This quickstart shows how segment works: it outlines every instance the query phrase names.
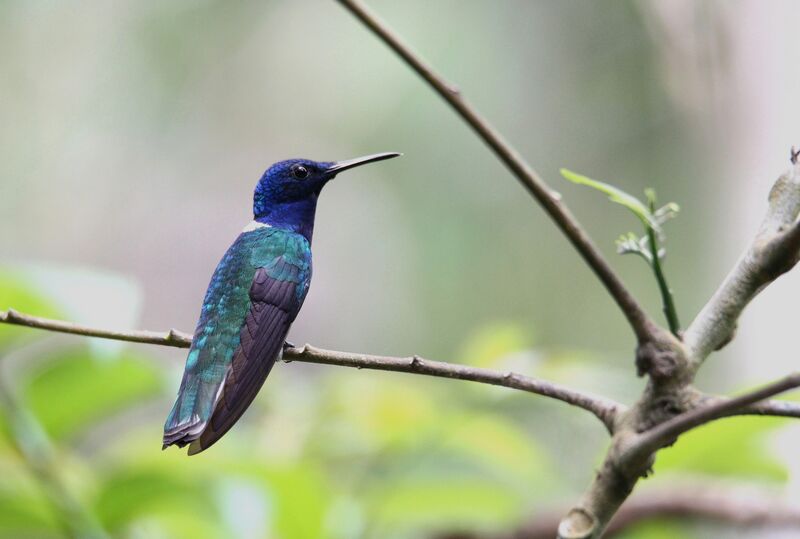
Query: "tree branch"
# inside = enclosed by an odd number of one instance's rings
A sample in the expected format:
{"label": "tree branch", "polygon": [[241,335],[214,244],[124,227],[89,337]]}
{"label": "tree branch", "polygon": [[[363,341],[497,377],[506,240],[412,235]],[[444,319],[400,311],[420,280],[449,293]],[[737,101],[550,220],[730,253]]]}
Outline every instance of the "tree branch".
{"label": "tree branch", "polygon": [[741,408],[729,414],[730,416],[753,415],[779,417],[800,418],[800,403],[780,400],[766,400],[752,405]]}
{"label": "tree branch", "polygon": [[685,333],[684,341],[690,355],[693,371],[697,370],[708,355],[726,344],[733,338],[738,319],[744,309],[757,294],[778,277],[792,268],[800,257],[800,225],[796,222],[800,211],[800,165],[793,156],[791,168],[776,181],[770,192],[768,209],[756,236],[719,288],[697,316]]}
{"label": "tree branch", "polygon": [[[726,484],[712,485],[701,483],[675,486],[634,496],[622,506],[611,522],[605,534],[607,538],[618,536],[640,523],[655,519],[676,519],[682,522],[689,520],[717,523],[737,528],[748,527],[764,527],[800,529],[800,507],[788,504],[779,498],[749,489],[733,488]],[[555,536],[559,521],[559,515],[564,513],[563,509],[538,512],[526,523],[511,532],[489,534],[455,533],[439,534],[435,539],[551,539]]]}
{"label": "tree branch", "polygon": [[63,333],[136,343],[151,344],[181,348],[190,348],[192,335],[173,329],[166,332],[158,332],[142,330],[134,330],[122,331],[94,328],[81,325],[70,322],[39,317],[19,312],[13,309],[9,309],[4,312],[0,311],[0,322],[15,325]]}
{"label": "tree branch", "polygon": [[[729,487],[705,488],[701,485],[687,486],[677,491],[646,494],[638,499],[634,498],[624,505],[609,525],[608,536],[616,536],[645,519],[662,518],[689,519],[720,522],[737,528],[762,526],[800,528],[800,508],[788,505],[781,500],[765,496],[761,493],[739,492],[731,492]],[[692,496],[687,496],[686,492],[692,492]]]}
{"label": "tree branch", "polygon": [[[640,401],[618,417],[611,445],[598,472],[578,502],[561,521],[558,528],[558,539],[596,539],[601,537],[612,518],[632,492],[639,479],[649,474],[657,451],[675,441],[680,434],[706,423],[727,416],[751,413],[795,416],[798,407],[782,405],[779,401],[761,402],[772,396],[800,386],[800,372],[789,376],[765,387],[734,398],[700,396],[691,386],[663,396],[649,394],[647,390]],[[674,410],[688,410],[675,416]]]}
{"label": "tree branch", "polygon": [[[307,344],[299,348],[286,348],[283,353],[283,360],[288,363],[293,361],[367,369],[401,372],[484,383],[523,391],[558,400],[590,412],[603,422],[609,432],[613,432],[615,417],[625,406],[609,399],[576,390],[554,383],[508,371],[502,372],[488,369],[428,360],[417,356],[404,358],[351,353],[320,349]],[[94,328],[63,321],[32,316],[10,309],[5,312],[0,311],[0,323],[9,324],[70,334],[131,342],[186,348],[191,345],[191,337],[187,334],[173,329],[167,332],[139,331],[119,331]]]}
{"label": "tree branch", "polygon": [[448,82],[418,55],[394,32],[359,0],[338,0],[347,9],[397,54],[441,96],[474,131],[538,202],[568,239],[600,280],[623,312],[640,342],[649,341],[660,329],[649,317],[624,285],[575,218],[561,200],[560,195],[551,189],[524,159],[474,107],[466,101],[456,86]]}
{"label": "tree branch", "polygon": [[628,453],[621,458],[637,460],[656,451],[661,448],[672,443],[682,434],[692,429],[709,422],[723,417],[733,415],[746,407],[755,405],[766,399],[783,392],[800,387],[800,373],[794,373],[764,387],[730,399],[720,399],[708,405],[698,407],[664,422],[641,434],[638,439],[630,448]]}
{"label": "tree branch", "polygon": [[[761,402],[772,395],[800,386],[800,373],[758,390],[732,399],[719,398],[702,403],[690,385],[695,373],[710,352],[723,346],[731,337],[742,310],[764,287],[795,265],[800,257],[800,225],[796,224],[800,206],[800,165],[796,153],[792,153],[793,168],[776,182],[769,196],[769,209],[756,238],[724,282],[686,331],[684,344],[652,320],[622,282],[560,198],[505,139],[463,97],[458,90],[439,75],[358,0],[338,0],[409,65],[453,108],[537,201],[571,243],[620,307],[638,340],[636,361],[640,373],[651,376],[640,400],[628,409],[613,401],[512,372],[503,372],[426,360],[415,356],[407,358],[364,355],[318,349],[308,345],[284,350],[284,360],[403,372],[474,381],[521,390],[556,399],[592,412],[612,434],[611,445],[599,470],[579,501],[558,524],[558,536],[564,539],[598,539],[639,480],[649,472],[656,452],[688,430],[723,416],[750,413],[796,416],[798,407],[778,402]],[[11,312],[0,313],[0,322],[82,335],[185,348],[191,345],[191,336],[174,330],[164,333],[144,331],[123,332],[102,330]],[[670,320],[674,329],[678,321]]]}
{"label": "tree branch", "polygon": [[[796,402],[783,400],[763,400],[753,404],[735,409],[724,415],[724,417],[743,416],[765,416],[791,418],[800,418],[800,402]],[[689,399],[690,405],[689,409],[693,409],[710,406],[716,404],[729,401],[730,397],[697,392],[694,397]]]}
{"label": "tree branch", "polygon": [[653,400],[646,397],[618,419],[618,427],[600,470],[579,501],[560,522],[558,529],[559,539],[595,539],[601,536],[611,519],[631,493],[638,480],[650,473],[656,452],[662,448],[673,443],[682,433],[719,418],[732,415],[777,394],[800,386],[800,373],[796,373],[762,388],[731,399],[719,398],[707,405],[690,390],[686,391],[686,406],[695,406],[688,411],[657,423],[640,434],[638,428],[644,415],[644,423],[651,421],[656,410],[649,407]]}
{"label": "tree branch", "polygon": [[[352,13],[420,75],[468,124],[540,204],[592,269],[623,311],[637,337],[636,363],[639,374],[648,374],[650,379],[639,401],[617,418],[610,447],[599,471],[579,501],[560,522],[557,534],[564,539],[595,539],[600,537],[612,517],[631,493],[638,480],[649,472],[656,452],[664,443],[663,437],[678,434],[687,428],[738,410],[766,398],[774,388],[736,399],[723,400],[697,410],[697,394],[690,386],[697,369],[708,354],[728,339],[743,308],[761,288],[792,267],[797,261],[800,250],[800,225],[795,224],[800,206],[797,155],[792,153],[793,170],[776,183],[770,196],[770,210],[759,235],[748,253],[687,331],[688,348],[676,337],[654,323],[628,291],[557,195],[485,119],[455,89],[416,54],[359,0],[338,0]],[[674,331],[677,327],[677,317],[669,320]],[[776,391],[793,382],[780,383]]]}

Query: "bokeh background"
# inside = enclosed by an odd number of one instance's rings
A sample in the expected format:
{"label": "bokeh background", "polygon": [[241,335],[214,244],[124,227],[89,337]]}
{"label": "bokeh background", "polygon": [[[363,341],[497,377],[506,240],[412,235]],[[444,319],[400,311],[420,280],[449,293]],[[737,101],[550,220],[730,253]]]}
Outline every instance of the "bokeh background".
{"label": "bokeh background", "polygon": [[[633,336],[605,291],[533,201],[453,113],[384,46],[333,1],[5,2],[0,7],[0,306],[107,327],[192,330],[213,266],[250,216],[252,188],[272,161],[298,156],[334,160],[380,151],[402,151],[405,157],[346,174],[327,187],[317,213],[314,284],[289,339],[334,349],[437,359],[521,371],[630,402],[644,385],[632,372]],[[3,388],[0,449],[0,537],[412,538],[457,530],[503,531],[541,510],[572,502],[588,481],[607,441],[602,426],[584,413],[532,396],[465,383],[293,363],[279,365],[242,423],[209,452],[188,460],[180,451],[160,451],[161,426],[176,391],[185,356],[182,350],[104,342],[0,326],[0,378]],[[789,146],[800,143],[798,3],[787,1],[540,1],[372,1],[370,5],[464,92],[566,199],[637,296],[660,317],[658,288],[639,259],[615,255],[614,238],[638,226],[634,218],[596,193],[560,180],[558,167],[569,167],[639,195],[648,186],[683,209],[668,226],[667,268],[683,324],[688,323],[735,260],[760,221],[768,188],[788,164]],[[783,420],[735,419],[699,430],[660,456],[655,477],[643,489],[689,478],[756,487],[796,500],[800,497],[799,427]],[[797,275],[788,275],[769,288],[744,315],[736,341],[711,360],[699,380],[704,389],[732,393],[795,369]],[[629,537],[779,537],[783,534],[693,523],[655,522],[638,527]]]}

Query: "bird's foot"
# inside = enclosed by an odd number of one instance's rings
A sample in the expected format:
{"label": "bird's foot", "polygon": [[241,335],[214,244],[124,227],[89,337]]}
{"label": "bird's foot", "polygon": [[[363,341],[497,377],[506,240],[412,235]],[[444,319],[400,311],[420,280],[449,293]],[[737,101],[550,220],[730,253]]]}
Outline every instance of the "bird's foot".
{"label": "bird's foot", "polygon": [[285,351],[288,349],[296,348],[296,346],[292,343],[289,341],[285,341],[283,344],[283,350]]}

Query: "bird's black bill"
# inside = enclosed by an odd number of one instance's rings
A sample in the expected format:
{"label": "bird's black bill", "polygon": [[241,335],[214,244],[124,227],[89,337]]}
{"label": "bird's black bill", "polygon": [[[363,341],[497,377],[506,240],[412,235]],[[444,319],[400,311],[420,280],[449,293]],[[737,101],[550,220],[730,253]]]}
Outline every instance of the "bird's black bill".
{"label": "bird's black bill", "polygon": [[342,171],[366,164],[393,158],[402,155],[402,154],[395,152],[385,152],[356,158],[348,160],[336,162],[326,170],[327,174],[335,175]]}

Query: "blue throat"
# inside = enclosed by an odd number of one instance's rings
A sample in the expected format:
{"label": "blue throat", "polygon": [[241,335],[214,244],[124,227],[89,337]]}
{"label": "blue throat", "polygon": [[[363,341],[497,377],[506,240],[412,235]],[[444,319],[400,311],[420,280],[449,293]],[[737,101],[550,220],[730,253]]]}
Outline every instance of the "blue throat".
{"label": "blue throat", "polygon": [[301,234],[311,243],[312,238],[317,200],[317,196],[316,195],[298,201],[277,203],[271,205],[263,204],[256,204],[254,208],[254,218],[257,222]]}

